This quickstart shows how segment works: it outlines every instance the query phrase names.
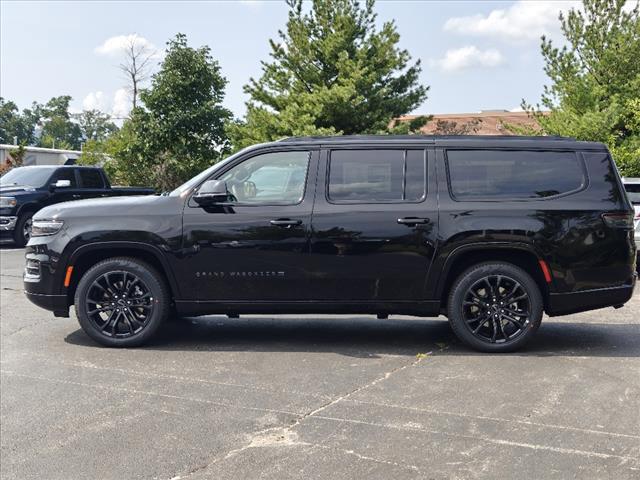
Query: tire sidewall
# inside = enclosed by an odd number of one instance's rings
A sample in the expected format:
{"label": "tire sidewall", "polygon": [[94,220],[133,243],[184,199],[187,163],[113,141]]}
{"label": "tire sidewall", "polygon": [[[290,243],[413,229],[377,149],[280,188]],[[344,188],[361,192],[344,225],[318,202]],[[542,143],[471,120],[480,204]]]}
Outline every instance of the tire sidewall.
{"label": "tire sidewall", "polygon": [[[476,265],[461,274],[452,287],[448,301],[448,317],[455,334],[462,342],[474,349],[485,352],[511,352],[520,348],[530,341],[535,334],[541,323],[544,307],[541,293],[537,284],[529,274],[519,267],[510,264],[495,262]],[[479,339],[468,329],[463,316],[463,305],[464,297],[471,286],[482,278],[491,275],[503,275],[508,276],[519,282],[525,290],[529,297],[531,313],[529,318],[530,322],[526,331],[521,334],[513,341],[505,344],[490,344]]]}
{"label": "tire sidewall", "polygon": [[35,212],[27,212],[19,216],[18,220],[15,225],[14,236],[13,234],[15,244],[19,247],[24,247],[28,243],[28,239],[26,239],[23,233],[24,224],[30,219],[34,216]]}
{"label": "tire sidewall", "polygon": [[[88,270],[81,279],[76,290],[74,300],[76,315],[83,330],[93,339],[104,346],[115,347],[136,347],[148,342],[168,316],[169,310],[169,297],[167,288],[161,275],[155,270],[146,264],[130,259],[123,259],[117,258],[100,262]],[[87,307],[85,302],[86,296],[94,280],[100,276],[111,271],[126,271],[138,276],[151,292],[154,299],[154,306],[152,314],[146,326],[134,336],[125,338],[115,338],[104,335],[92,322],[87,313]]]}

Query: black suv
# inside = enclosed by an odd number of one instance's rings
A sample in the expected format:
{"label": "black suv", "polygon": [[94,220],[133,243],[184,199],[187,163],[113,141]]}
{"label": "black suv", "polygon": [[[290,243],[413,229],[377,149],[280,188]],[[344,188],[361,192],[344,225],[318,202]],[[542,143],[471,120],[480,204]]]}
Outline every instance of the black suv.
{"label": "black suv", "polygon": [[458,338],[475,349],[492,352],[511,351],[524,345],[538,329],[544,311],[552,316],[611,306],[620,307],[630,299],[636,282],[633,211],[605,145],[562,138],[495,137],[347,136],[318,138],[293,138],[249,148],[225,159],[165,196],[85,200],[50,206],[35,214],[31,239],[27,248],[24,281],[27,298],[58,316],[67,316],[72,303],[84,332],[106,346],[136,346],[148,341],[168,315],[318,313],[436,316],[446,314]]}

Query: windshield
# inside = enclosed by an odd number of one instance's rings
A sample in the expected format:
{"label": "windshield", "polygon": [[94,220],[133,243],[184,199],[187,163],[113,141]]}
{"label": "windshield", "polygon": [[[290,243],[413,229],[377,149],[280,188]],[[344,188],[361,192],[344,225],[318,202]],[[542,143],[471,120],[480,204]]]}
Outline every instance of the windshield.
{"label": "windshield", "polygon": [[171,196],[180,196],[187,195],[192,189],[194,187],[199,184],[211,175],[217,170],[236,158],[248,149],[244,149],[215,164],[178,187],[169,194]]}
{"label": "windshield", "polygon": [[630,201],[635,205],[640,204],[640,183],[636,184],[625,184],[624,186],[627,193],[627,195]]}
{"label": "windshield", "polygon": [[41,167],[34,168],[32,167],[21,167],[12,169],[0,178],[0,186],[7,186],[18,185],[29,186],[37,188],[44,186],[46,181],[48,180],[57,167],[53,166],[51,168]]}

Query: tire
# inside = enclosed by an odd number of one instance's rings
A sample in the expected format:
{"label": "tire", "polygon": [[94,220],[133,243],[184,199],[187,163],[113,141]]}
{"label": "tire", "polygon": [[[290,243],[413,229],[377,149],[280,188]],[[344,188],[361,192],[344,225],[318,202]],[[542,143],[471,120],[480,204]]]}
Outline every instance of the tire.
{"label": "tire", "polygon": [[82,329],[95,341],[107,347],[136,347],[144,344],[150,340],[170,313],[170,293],[162,275],[152,267],[144,262],[134,258],[122,257],[115,257],[100,262],[92,267],[82,276],[75,293],[74,301],[76,314]]}
{"label": "tire", "polygon": [[489,262],[476,265],[463,272],[455,281],[449,293],[447,311],[450,324],[455,334],[464,344],[478,351],[498,353],[514,351],[524,346],[535,334],[541,323],[543,312],[543,300],[539,287],[531,276],[521,268],[509,263]]}
{"label": "tire", "polygon": [[15,227],[13,238],[15,243],[17,247],[23,247],[27,244],[29,239],[31,235],[31,228],[32,218],[35,212],[26,212],[19,217]]}

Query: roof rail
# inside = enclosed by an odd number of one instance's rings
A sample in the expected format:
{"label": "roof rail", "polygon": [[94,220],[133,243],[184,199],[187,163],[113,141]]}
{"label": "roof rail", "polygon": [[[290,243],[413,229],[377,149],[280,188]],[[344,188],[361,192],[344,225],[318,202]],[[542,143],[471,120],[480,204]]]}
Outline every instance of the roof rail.
{"label": "roof rail", "polygon": [[279,138],[277,142],[282,143],[312,141],[339,142],[347,142],[355,140],[412,140],[416,141],[455,140],[471,139],[478,140],[486,139],[487,141],[499,139],[510,140],[523,140],[546,141],[554,140],[563,141],[576,141],[574,137],[552,136],[530,136],[508,135],[431,135],[418,134],[414,135],[346,135],[342,136],[338,135],[330,136],[298,136]]}

